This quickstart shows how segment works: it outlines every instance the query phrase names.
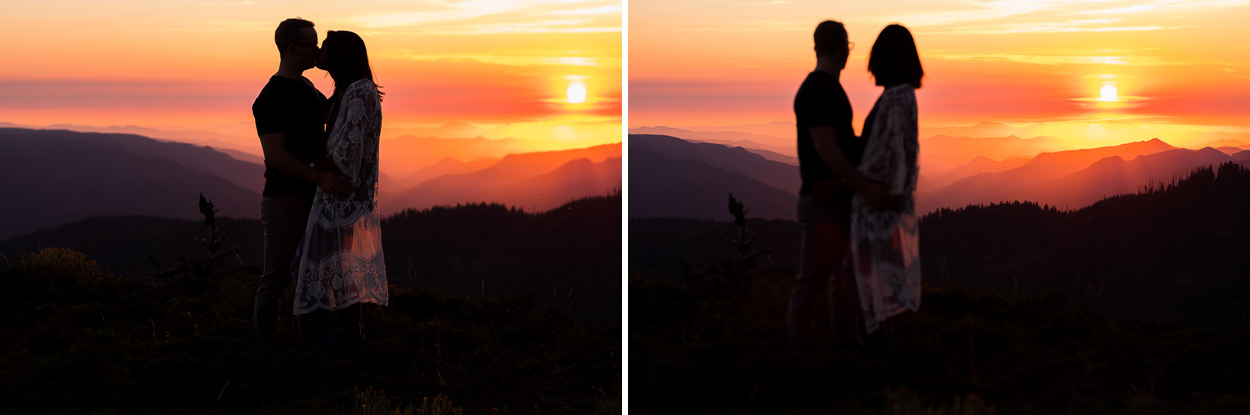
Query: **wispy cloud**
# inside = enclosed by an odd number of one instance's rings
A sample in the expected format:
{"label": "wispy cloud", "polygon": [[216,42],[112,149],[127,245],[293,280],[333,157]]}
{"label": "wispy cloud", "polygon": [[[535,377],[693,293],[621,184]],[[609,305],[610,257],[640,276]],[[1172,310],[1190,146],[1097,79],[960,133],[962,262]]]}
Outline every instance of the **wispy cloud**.
{"label": "wispy cloud", "polygon": [[599,66],[603,63],[601,58],[583,57],[559,57],[494,55],[478,54],[438,55],[392,54],[396,57],[421,61],[471,62],[516,66],[558,65],[575,66]]}
{"label": "wispy cloud", "polygon": [[1098,19],[1094,20],[1088,20],[1061,22],[1031,22],[994,25],[989,25],[974,29],[934,30],[928,31],[932,33],[961,34],[1006,34],[1029,33],[1062,33],[1085,32],[1127,32],[1171,30],[1188,28],[1192,26],[1127,25],[1113,25],[1121,19]]}
{"label": "wispy cloud", "polygon": [[423,31],[447,34],[586,32],[606,31],[600,28],[569,28],[560,26],[587,25],[602,26],[607,22],[615,23],[618,27],[614,31],[620,31],[619,22],[612,19],[606,19],[602,22],[585,19],[557,19],[561,17],[580,16],[610,16],[621,12],[620,3],[604,0],[469,0],[461,1],[431,0],[414,5],[411,11],[364,15],[351,19],[361,26],[375,29],[405,27],[417,27]]}
{"label": "wispy cloud", "polygon": [[566,10],[559,10],[548,13],[550,15],[557,16],[582,15],[616,14],[621,12],[621,6],[617,4],[615,5],[607,5],[598,7],[590,8]]}
{"label": "wispy cloud", "polygon": [[1011,54],[970,54],[934,53],[935,58],[953,60],[994,60],[1046,65],[1083,64],[1126,65],[1130,64],[1129,58],[1121,56],[1071,56],[1049,55]]}
{"label": "wispy cloud", "polygon": [[1138,4],[1132,6],[1113,8],[1088,10],[1084,10],[1072,12],[1072,14],[1085,14],[1102,16],[1112,14],[1129,14],[1149,11],[1154,10],[1159,7],[1158,5],[1148,4]]}
{"label": "wispy cloud", "polygon": [[934,58],[952,60],[971,60],[1004,61],[1044,65],[1069,65],[1073,64],[1092,65],[1121,65],[1144,66],[1178,66],[1197,65],[1197,62],[1163,58],[1155,56],[1130,56],[1089,54],[1077,55],[1020,54],[969,54],[938,52],[931,54]]}
{"label": "wispy cloud", "polygon": [[[1250,0],[1196,0],[1192,1],[1170,0],[1140,1],[1116,0],[1005,0],[983,1],[970,0],[961,2],[958,10],[950,10],[950,5],[946,5],[944,10],[882,16],[885,20],[900,22],[909,26],[947,27],[953,30],[946,33],[1023,33],[1048,30],[1053,27],[1059,27],[1066,31],[1136,31],[1169,29],[1174,27],[1156,25],[1154,20],[1145,25],[1138,22],[1116,27],[1090,27],[1074,26],[1072,21],[1064,17],[1074,15],[1103,17],[1136,18],[1180,11],[1213,10],[1250,6]],[[1013,21],[1021,19],[1039,23],[1032,23]]]}

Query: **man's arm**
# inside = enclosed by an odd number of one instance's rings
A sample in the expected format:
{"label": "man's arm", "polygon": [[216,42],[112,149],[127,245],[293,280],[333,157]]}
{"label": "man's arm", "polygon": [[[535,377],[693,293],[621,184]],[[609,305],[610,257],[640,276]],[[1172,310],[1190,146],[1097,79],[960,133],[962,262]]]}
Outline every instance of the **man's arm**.
{"label": "man's arm", "polygon": [[817,152],[822,160],[829,169],[849,185],[858,190],[866,185],[867,180],[851,163],[837,143],[837,132],[834,126],[817,126],[809,128],[809,132]]}
{"label": "man's arm", "polygon": [[346,181],[341,179],[334,172],[319,171],[301,162],[284,147],[286,133],[271,133],[260,136],[265,161],[282,173],[302,180],[314,183],[324,191],[338,197],[347,197],[353,190],[352,186]]}
{"label": "man's arm", "polygon": [[865,201],[875,208],[881,210],[889,208],[890,202],[881,184],[867,179],[852,165],[841,148],[837,143],[837,132],[834,126],[816,126],[808,129],[817,152],[828,168],[840,178],[857,191],[863,194]]}

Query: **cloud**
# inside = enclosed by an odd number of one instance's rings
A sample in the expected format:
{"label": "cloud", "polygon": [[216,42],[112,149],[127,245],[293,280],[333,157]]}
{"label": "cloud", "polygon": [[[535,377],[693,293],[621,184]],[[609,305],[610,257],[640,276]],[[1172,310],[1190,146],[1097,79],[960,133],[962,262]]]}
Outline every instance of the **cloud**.
{"label": "cloud", "polygon": [[602,58],[582,57],[553,57],[531,56],[517,56],[474,54],[446,55],[418,55],[408,54],[406,55],[396,55],[396,57],[421,61],[475,62],[491,64],[515,66],[557,65],[576,66],[599,66],[603,64]]}
{"label": "cloud", "polygon": [[549,15],[558,16],[581,15],[612,14],[619,14],[622,10],[619,4],[609,5],[591,8],[567,10],[559,10],[550,12]]}
{"label": "cloud", "polygon": [[[1155,56],[1124,56],[1100,55],[1096,52],[1088,54],[1074,55],[1029,54],[1025,53],[1011,54],[994,54],[954,53],[943,51],[934,51],[929,55],[939,59],[956,60],[975,60],[1006,61],[1022,63],[1045,65],[1070,65],[1074,64],[1091,65],[1121,65],[1144,66],[1187,66],[1198,65],[1199,63]],[[1133,51],[1123,50],[1118,50],[1119,53],[1128,53]]]}
{"label": "cloud", "polygon": [[961,34],[1008,34],[1031,33],[1063,33],[1086,32],[1125,32],[1171,30],[1189,28],[1193,26],[1112,26],[1102,22],[1109,19],[1055,23],[1020,23],[989,26],[981,29],[938,31],[930,31],[930,33]]}
{"label": "cloud", "polygon": [[[931,33],[934,27],[951,28],[946,33],[986,34],[991,33],[1024,33],[1046,31],[1058,26],[1064,31],[1139,31],[1173,29],[1179,27],[1159,26],[1152,20],[1147,24],[1128,24],[1116,27],[1093,27],[1064,18],[1073,15],[1126,18],[1176,13],[1180,10],[1189,11],[1207,11],[1246,6],[1250,5],[1250,0],[1220,0],[1200,1],[1161,0],[1151,1],[1102,0],[1006,0],[984,1],[969,0],[960,2],[956,5],[944,4],[942,9],[925,12],[883,16],[884,20],[898,22],[911,26],[926,26]],[[1033,22],[1020,22],[1023,18]]]}
{"label": "cloud", "polygon": [[[603,23],[593,23],[587,19],[552,19],[548,17],[591,16],[619,14],[621,10],[620,3],[603,0],[468,0],[461,1],[429,0],[415,5],[415,10],[357,16],[351,20],[364,27],[376,29],[406,27],[441,34],[526,33],[571,33],[605,31]],[[592,24],[596,27],[582,28],[561,28],[557,26],[580,25]],[[608,19],[607,24],[619,25],[619,19]]]}

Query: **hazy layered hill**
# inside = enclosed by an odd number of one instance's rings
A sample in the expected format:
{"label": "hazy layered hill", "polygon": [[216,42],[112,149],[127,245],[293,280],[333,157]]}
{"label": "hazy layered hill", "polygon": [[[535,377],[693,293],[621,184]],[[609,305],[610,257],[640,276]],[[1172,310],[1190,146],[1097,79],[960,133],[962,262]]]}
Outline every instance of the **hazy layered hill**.
{"label": "hazy layered hill", "polygon": [[186,143],[198,146],[206,146],[227,154],[239,160],[262,165],[263,159],[259,142],[255,135],[254,126],[249,122],[244,123],[243,136],[218,132],[200,131],[171,131],[130,125],[124,126],[110,126],[104,127],[70,124],[58,124],[43,126],[20,125],[6,122],[0,122],[0,128],[17,128],[37,130],[65,130],[77,132],[100,133],[115,135],[135,135],[154,139],[163,142],[173,142]]}
{"label": "hazy layered hill", "polygon": [[[528,209],[544,210],[553,208],[572,199],[594,195],[604,195],[621,189],[620,144],[616,143],[580,149],[507,155],[486,169],[460,174],[450,174],[427,180],[416,186],[402,191],[389,201],[383,203],[384,212],[390,213],[409,208],[421,209],[433,206],[477,202],[495,202],[518,206]],[[568,174],[581,176],[563,178],[543,177],[552,174]],[[562,184],[573,185],[566,188]]]}
{"label": "hazy layered hill", "polygon": [[1028,163],[1033,158],[1029,157],[1019,157],[1000,160],[991,159],[983,156],[979,156],[968,163],[949,170],[933,179],[929,184],[935,188],[939,188],[950,184],[961,179],[987,173],[996,173],[1005,171],[1020,167]]}
{"label": "hazy layered hill", "polygon": [[440,176],[452,174],[462,174],[485,169],[498,162],[499,158],[482,158],[469,161],[461,161],[450,157],[446,157],[433,164],[422,168],[407,176],[396,179],[397,190],[405,190],[426,181]]}
{"label": "hazy layered hill", "polygon": [[719,169],[734,173],[744,174],[771,186],[786,191],[797,192],[801,184],[796,165],[774,161],[741,147],[732,147],[720,144],[692,142],[681,138],[662,135],[631,134],[630,139],[630,149],[646,150],[676,160],[697,160],[705,162]]}
{"label": "hazy layered hill", "polygon": [[380,144],[380,168],[404,185],[416,185],[408,180],[423,169],[433,165],[446,158],[463,161],[485,160],[496,160],[519,150],[516,140],[509,139],[463,138],[459,139],[425,138],[406,136],[382,140]]}
{"label": "hazy layered hill", "polygon": [[179,218],[196,218],[199,214],[195,204],[201,192],[214,200],[223,216],[258,217],[260,195],[256,189],[256,179],[263,181],[263,169],[257,165],[237,160],[210,148],[158,141],[134,135],[87,133],[50,130],[0,129],[0,143],[5,149],[0,155],[0,194],[4,194],[4,203],[0,203],[0,217],[9,218],[0,222],[0,238],[6,237],[95,215],[156,215]]}
{"label": "hazy layered hill", "polygon": [[795,217],[795,205],[799,183],[799,172],[796,166],[769,160],[743,149],[708,143],[694,143],[666,136],[630,135],[630,217],[686,217],[708,219],[725,219],[729,193],[751,206],[751,214],[758,217],[791,219]]}
{"label": "hazy layered hill", "polygon": [[797,157],[797,151],[795,147],[793,127],[785,136],[776,136],[738,131],[695,131],[686,129],[658,126],[656,127],[642,127],[630,129],[630,135],[660,135],[676,137],[690,141],[720,144],[732,147],[742,147],[752,151],[759,150],[766,152],[761,154],[767,158],[772,159],[767,153],[772,153],[791,158]]}
{"label": "hazy layered hill", "polygon": [[1085,169],[1073,174],[1041,184],[1032,189],[1021,191],[1020,195],[1028,195],[1032,201],[1053,206],[1083,207],[1110,196],[1122,194],[1133,194],[1148,186],[1171,182],[1200,167],[1219,164],[1233,160],[1227,155],[1210,147],[1201,150],[1175,149],[1159,153],[1142,156],[1129,160],[1116,155],[1102,159]]}
{"label": "hazy layered hill", "polygon": [[1036,200],[1035,196],[1027,191],[1048,181],[1078,172],[1107,157],[1118,157],[1129,160],[1145,155],[1176,149],[1157,138],[1152,140],[1099,148],[1043,153],[1030,160],[1022,166],[1001,172],[981,174],[956,181],[948,186],[926,192],[926,197],[918,201],[918,207],[923,213],[939,207],[960,207],[964,205],[1016,200]]}
{"label": "hazy layered hill", "polygon": [[[0,238],[81,219],[90,215],[154,215],[189,219],[198,216],[194,203],[202,192],[216,203],[222,216],[259,218],[260,193],[265,182],[263,165],[242,161],[210,148],[175,142],[160,141],[136,135],[0,128],[0,141],[7,149],[0,157],[0,173],[7,173],[0,186],[7,199],[24,202],[0,204],[0,214],[23,219],[0,223]],[[423,158],[444,157],[401,180],[394,180],[389,171],[382,169],[379,180],[380,196],[385,214],[405,209],[479,202],[495,202],[542,211],[578,198],[608,194],[621,189],[621,147],[619,143],[574,150],[518,154],[460,162],[450,157],[488,148],[491,155],[508,147],[490,147],[500,140],[468,139],[464,140],[426,140],[421,148],[457,148],[450,155],[423,154]],[[404,140],[383,142],[383,161],[403,158]]]}
{"label": "hazy layered hill", "polygon": [[1061,147],[1055,139],[1043,136],[1028,138],[1023,138],[1012,135],[1001,137],[980,137],[937,135],[920,139],[921,151],[921,168],[927,176],[935,177],[949,174],[950,170],[981,157],[998,160],[1026,157],[1030,158],[1048,151],[1053,151]]}

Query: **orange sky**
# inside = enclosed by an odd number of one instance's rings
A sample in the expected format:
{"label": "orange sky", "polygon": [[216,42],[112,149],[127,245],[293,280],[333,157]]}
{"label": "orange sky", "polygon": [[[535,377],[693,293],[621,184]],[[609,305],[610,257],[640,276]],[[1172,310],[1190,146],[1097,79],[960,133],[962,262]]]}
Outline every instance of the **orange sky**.
{"label": "orange sky", "polygon": [[[385,92],[383,139],[404,135],[466,134],[527,140],[534,149],[576,148],[621,141],[621,2],[609,0],[468,0],[291,2],[198,0],[160,2],[125,0],[104,2],[54,0],[6,4],[0,18],[0,57],[0,121],[35,126],[64,123],[95,126],[132,125],[179,131],[206,131],[227,134],[236,145],[256,148],[250,105],[279,62],[272,31],[282,19],[299,16],[314,22],[322,40],[328,30],[353,30],[365,39],[377,80]],[[304,73],[324,92],[332,90],[332,80],[318,69]],[[569,103],[568,90],[575,85],[586,92],[584,103]]]}
{"label": "orange sky", "polygon": [[[841,80],[854,105],[856,132],[880,91],[866,71],[867,55],[876,36],[885,25],[898,22],[908,27],[915,37],[926,72],[923,88],[918,91],[922,127],[966,125],[990,121],[1021,125],[1043,122],[1053,135],[1080,136],[1107,120],[1130,121],[1177,145],[1197,144],[1193,131],[1250,131],[1250,44],[1243,41],[1250,0],[1139,1],[1095,0],[826,2],[801,0],[695,0],[679,2],[635,0],[629,4],[630,98],[629,126],[731,126],[793,120],[792,103],[794,92],[815,63],[810,32],[824,18],[844,21],[855,46]],[[1151,137],[1123,136],[1096,144],[1144,140]],[[1103,87],[1114,86],[1116,95],[1099,100]]]}

